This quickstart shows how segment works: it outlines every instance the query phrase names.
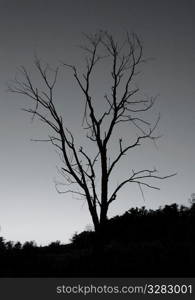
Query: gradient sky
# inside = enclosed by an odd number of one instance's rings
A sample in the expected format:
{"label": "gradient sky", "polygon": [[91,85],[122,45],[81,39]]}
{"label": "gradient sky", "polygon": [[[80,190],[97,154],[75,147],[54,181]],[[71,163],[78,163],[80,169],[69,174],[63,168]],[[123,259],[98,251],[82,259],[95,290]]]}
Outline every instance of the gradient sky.
{"label": "gradient sky", "polygon": [[[101,28],[109,31],[118,38],[127,31],[135,32],[142,38],[145,56],[154,58],[142,67],[142,72],[138,81],[140,87],[146,95],[158,95],[158,101],[153,112],[154,119],[159,110],[161,115],[158,132],[164,136],[158,142],[158,149],[149,143],[145,143],[143,147],[136,151],[123,164],[116,177],[120,178],[132,166],[137,169],[156,166],[162,175],[177,172],[177,176],[157,184],[162,189],[158,191],[144,189],[145,202],[137,186],[130,186],[121,191],[118,201],[112,204],[109,216],[120,214],[134,206],[145,206],[149,208],[154,208],[175,202],[181,204],[188,205],[188,199],[195,190],[194,184],[195,172],[194,154],[195,144],[195,39],[195,2],[191,0],[122,0],[118,1],[104,0],[62,0],[48,1],[0,0],[0,37],[1,41],[0,54],[0,141],[1,145],[0,166],[0,217],[1,235],[8,240],[18,241],[34,240],[39,244],[45,244],[57,240],[68,242],[75,231],[82,231],[91,221],[85,202],[73,199],[71,195],[58,195],[55,189],[54,179],[59,179],[56,167],[59,163],[58,157],[53,148],[44,143],[34,143],[29,140],[47,136],[47,128],[37,122],[31,123],[29,116],[22,111],[21,107],[29,107],[30,103],[25,97],[7,93],[5,84],[16,75],[17,66],[24,65],[31,70],[35,80],[39,80],[33,70],[33,55],[35,51],[44,60],[55,66],[62,60],[68,63],[81,64],[83,52],[76,46],[83,41],[82,32],[93,33]],[[57,106],[62,114],[67,125],[75,133],[80,126],[81,119],[82,99],[80,92],[72,78],[71,72],[64,70],[60,74],[57,95]],[[98,83],[95,83],[94,88],[96,97],[100,96]]]}

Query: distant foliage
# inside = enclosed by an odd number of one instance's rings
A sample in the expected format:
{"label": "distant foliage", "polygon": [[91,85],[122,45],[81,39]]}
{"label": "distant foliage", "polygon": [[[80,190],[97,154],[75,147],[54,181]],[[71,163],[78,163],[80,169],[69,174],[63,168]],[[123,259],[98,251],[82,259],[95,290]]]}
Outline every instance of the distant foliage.
{"label": "distant foliage", "polygon": [[6,249],[5,245],[5,241],[3,237],[0,237],[0,251],[2,251]]}
{"label": "distant foliage", "polygon": [[192,193],[190,198],[189,201],[191,205],[195,204],[195,193]]}
{"label": "distant foliage", "polygon": [[29,241],[25,242],[22,248],[23,250],[27,250],[27,251],[37,247],[36,243],[34,242],[36,241]]}

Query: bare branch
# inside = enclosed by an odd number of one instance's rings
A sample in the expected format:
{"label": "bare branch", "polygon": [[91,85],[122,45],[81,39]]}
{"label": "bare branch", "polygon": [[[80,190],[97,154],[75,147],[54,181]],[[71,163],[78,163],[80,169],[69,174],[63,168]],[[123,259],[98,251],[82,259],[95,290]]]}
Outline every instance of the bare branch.
{"label": "bare branch", "polygon": [[[158,171],[156,169],[152,170],[151,170],[145,169],[147,170],[142,170],[137,172],[131,171],[134,173],[130,177],[120,183],[114,191],[110,197],[109,201],[108,202],[109,204],[115,200],[116,198],[116,196],[119,191],[124,186],[128,183],[136,183],[140,186],[142,185],[152,189],[156,189],[159,190],[160,188],[142,181],[142,180],[147,179],[155,179],[162,180],[175,176],[177,173],[172,174],[164,176],[153,175],[153,174]],[[141,175],[142,174],[144,175]]]}
{"label": "bare branch", "polygon": [[[159,136],[154,135],[161,115],[153,122],[144,117],[154,107],[156,97],[144,98],[140,97],[140,90],[135,81],[140,71],[139,67],[144,61],[142,43],[136,34],[127,34],[122,42],[116,41],[113,36],[106,31],[100,31],[95,34],[84,34],[87,43],[79,47],[84,51],[85,70],[81,72],[78,67],[72,64],[63,63],[63,66],[71,70],[74,78],[79,87],[84,99],[83,105],[84,109],[82,121],[82,127],[86,132],[86,137],[95,145],[95,152],[77,145],[75,136],[65,125],[62,117],[56,109],[55,98],[55,89],[58,78],[59,67],[53,68],[48,64],[43,63],[36,55],[34,59],[35,70],[39,75],[41,87],[37,87],[30,74],[25,67],[21,66],[19,70],[19,75],[8,87],[9,91],[29,98],[33,104],[32,108],[22,109],[32,115],[32,121],[37,117],[52,130],[47,139],[35,139],[34,141],[48,142],[54,147],[60,158],[61,166],[57,170],[66,182],[56,182],[56,190],[60,193],[72,193],[85,198],[96,230],[106,223],[109,205],[115,200],[119,191],[128,183],[137,183],[143,195],[142,187],[160,189],[147,180],[162,180],[176,175],[159,176],[156,170],[144,169],[140,171],[134,171],[116,187],[109,198],[109,185],[113,169],[116,165],[120,165],[120,161],[124,155],[129,154],[131,149],[141,145],[144,140],[156,141]],[[107,67],[111,81],[111,87],[105,94],[104,99],[106,107],[100,112],[95,109],[95,97],[92,93],[92,76],[102,59],[108,59]],[[125,137],[119,132],[118,149],[113,149],[111,142],[115,132],[127,124],[131,125],[132,135],[137,134],[133,142],[125,141]],[[110,147],[114,157],[111,162],[109,151]],[[58,188],[60,186],[66,186],[65,192]],[[99,183],[98,176],[101,179]],[[78,190],[73,187],[77,186]]]}

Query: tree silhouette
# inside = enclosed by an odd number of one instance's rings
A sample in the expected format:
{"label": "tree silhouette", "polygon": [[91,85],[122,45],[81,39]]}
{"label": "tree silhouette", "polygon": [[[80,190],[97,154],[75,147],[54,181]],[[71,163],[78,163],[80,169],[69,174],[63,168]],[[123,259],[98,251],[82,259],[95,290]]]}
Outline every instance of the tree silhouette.
{"label": "tree silhouette", "polygon": [[[76,194],[85,198],[87,202],[89,211],[96,231],[103,227],[107,221],[107,215],[109,207],[117,198],[118,192],[126,185],[130,183],[137,183],[141,189],[142,185],[150,188],[159,189],[146,179],[164,179],[174,175],[159,176],[156,169],[131,170],[128,177],[122,181],[111,191],[109,185],[113,172],[120,163],[124,155],[129,154],[130,150],[136,148],[141,145],[143,141],[150,140],[154,141],[159,137],[154,134],[159,121],[159,117],[152,123],[145,120],[143,115],[153,107],[155,101],[155,97],[140,99],[140,90],[135,84],[135,77],[138,73],[138,66],[144,62],[142,43],[137,35],[127,33],[124,39],[121,43],[115,40],[113,36],[107,32],[103,31],[99,32],[91,35],[85,35],[86,40],[86,44],[80,47],[85,51],[86,57],[86,68],[81,76],[77,67],[71,64],[63,63],[63,66],[72,70],[75,79],[83,95],[84,100],[83,104],[84,110],[82,126],[86,133],[86,137],[96,148],[96,153],[92,156],[91,150],[81,146],[77,146],[75,138],[72,133],[66,126],[62,116],[58,111],[54,99],[54,91],[58,77],[59,66],[54,71],[48,64],[44,65],[39,58],[35,57],[35,66],[45,87],[45,91],[35,86],[27,69],[23,66],[19,69],[23,79],[16,78],[13,83],[9,86],[9,91],[21,94],[31,99],[35,107],[24,110],[32,114],[33,119],[37,117],[51,128],[53,132],[46,141],[50,142],[53,146],[59,150],[62,158],[62,165],[60,171],[69,186],[65,192]],[[105,62],[105,60],[109,60],[110,64],[111,88],[109,94],[105,94],[104,99],[107,107],[100,113],[95,107],[96,102],[92,93],[92,76],[96,69],[97,65]],[[121,125],[126,125],[129,123],[136,129],[136,135],[132,133],[132,143],[124,138],[122,132],[118,140],[118,146],[116,152],[110,149],[110,142],[115,136],[115,130],[120,130]],[[97,183],[98,167],[100,171],[101,180],[100,187]],[[79,189],[74,188],[76,185]]]}

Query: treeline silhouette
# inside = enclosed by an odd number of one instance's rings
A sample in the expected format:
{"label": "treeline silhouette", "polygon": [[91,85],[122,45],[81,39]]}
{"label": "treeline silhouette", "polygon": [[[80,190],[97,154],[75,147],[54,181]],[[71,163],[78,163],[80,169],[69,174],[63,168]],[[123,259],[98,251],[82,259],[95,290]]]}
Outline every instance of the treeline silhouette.
{"label": "treeline silhouette", "polygon": [[124,214],[110,219],[102,232],[98,233],[91,231],[84,231],[78,234],[74,234],[70,244],[62,244],[58,241],[52,243],[47,246],[38,246],[33,242],[19,243],[7,242],[0,236],[0,276],[3,277],[110,277],[195,277],[195,204],[192,203],[190,207],[180,206],[180,208],[177,204],[167,205],[156,210],[148,210],[144,207],[140,208],[132,208]]}

